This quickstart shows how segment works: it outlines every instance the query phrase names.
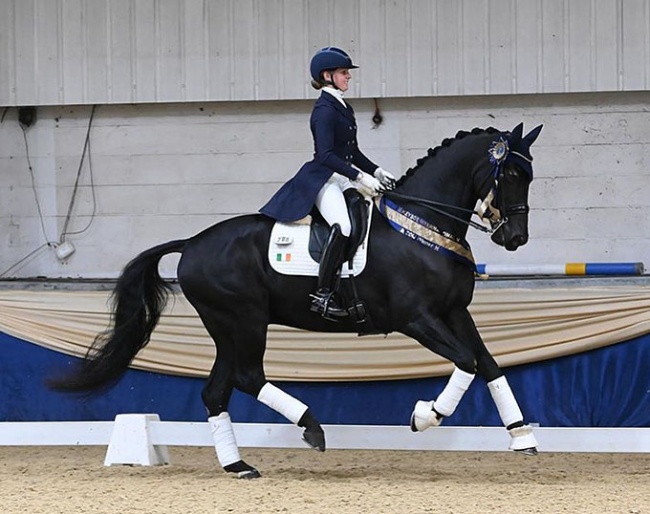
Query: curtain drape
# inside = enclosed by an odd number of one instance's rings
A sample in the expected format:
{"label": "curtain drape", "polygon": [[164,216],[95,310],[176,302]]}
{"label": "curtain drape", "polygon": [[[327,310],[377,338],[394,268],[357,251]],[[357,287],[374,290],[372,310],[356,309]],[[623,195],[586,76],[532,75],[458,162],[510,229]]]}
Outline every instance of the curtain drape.
{"label": "curtain drape", "polygon": [[[621,342],[650,332],[650,291],[630,286],[539,288],[531,289],[503,288],[480,288],[476,290],[470,310],[489,349],[502,367],[539,361],[577,353]],[[344,381],[405,379],[448,375],[453,367],[449,362],[423,348],[416,342],[400,334],[358,337],[354,334],[308,332],[281,326],[269,326],[265,365],[267,377],[271,380],[294,381]],[[110,319],[108,291],[0,291],[0,331],[39,345],[75,356],[84,355],[96,334],[106,329]],[[133,361],[133,368],[171,374],[202,377],[208,374],[215,356],[215,347],[194,310],[178,292],[165,311],[149,345]]]}

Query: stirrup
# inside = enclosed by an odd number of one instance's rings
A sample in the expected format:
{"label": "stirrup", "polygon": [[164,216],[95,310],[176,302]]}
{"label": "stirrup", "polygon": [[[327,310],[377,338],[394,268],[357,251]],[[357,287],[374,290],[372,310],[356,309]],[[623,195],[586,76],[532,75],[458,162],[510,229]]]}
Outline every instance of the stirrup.
{"label": "stirrup", "polygon": [[336,321],[341,318],[346,318],[350,315],[347,310],[340,307],[333,298],[334,294],[333,292],[325,292],[317,291],[316,293],[310,294],[312,301],[310,308],[311,311],[321,314],[325,318],[329,320]]}

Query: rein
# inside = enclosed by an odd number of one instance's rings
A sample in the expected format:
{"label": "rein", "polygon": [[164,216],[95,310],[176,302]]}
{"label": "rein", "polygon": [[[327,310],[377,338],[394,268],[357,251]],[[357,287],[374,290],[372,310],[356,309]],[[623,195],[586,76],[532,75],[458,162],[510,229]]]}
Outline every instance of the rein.
{"label": "rein", "polygon": [[[442,215],[487,234],[492,234],[501,228],[501,226],[508,222],[508,217],[500,218],[494,221],[489,228],[471,219],[466,220],[447,211],[444,209],[450,209],[478,216],[482,218],[487,216],[483,216],[476,210],[436,201],[403,194],[396,191],[385,191],[381,194],[393,200],[401,200],[421,206]],[[522,213],[527,206],[518,205],[511,208],[506,209],[506,214],[517,214]]]}
{"label": "rein", "polygon": [[490,228],[472,220],[466,220],[449,212],[443,208],[455,210],[464,213],[469,213],[472,215],[479,215],[479,213],[475,210],[435,201],[402,194],[393,190],[391,191],[384,191],[382,194],[390,199],[401,200],[428,208],[430,210],[467,225],[480,231],[491,234],[497,230],[508,219],[502,220],[495,227]]}

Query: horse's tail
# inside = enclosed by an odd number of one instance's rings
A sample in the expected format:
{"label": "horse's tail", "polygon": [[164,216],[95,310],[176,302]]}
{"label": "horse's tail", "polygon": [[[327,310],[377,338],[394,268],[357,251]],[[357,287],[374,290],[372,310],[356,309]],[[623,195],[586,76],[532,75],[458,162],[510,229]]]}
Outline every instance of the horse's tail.
{"label": "horse's tail", "polygon": [[146,346],[166,304],[171,288],[161,277],[158,270],[159,261],[164,255],[174,252],[182,252],[185,246],[186,240],[176,240],[156,246],[141,253],[124,268],[118,280],[112,295],[112,312],[111,325],[107,330],[96,337],[83,360],[69,374],[48,380],[48,386],[52,389],[65,392],[88,392],[113,385],[123,376],[132,360],[140,350]]}

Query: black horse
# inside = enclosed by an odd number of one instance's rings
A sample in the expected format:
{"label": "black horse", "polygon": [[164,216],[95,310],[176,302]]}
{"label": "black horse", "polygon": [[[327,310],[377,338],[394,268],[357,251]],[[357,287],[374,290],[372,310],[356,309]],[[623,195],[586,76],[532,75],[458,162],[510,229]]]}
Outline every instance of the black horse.
{"label": "black horse", "polygon": [[[173,251],[182,253],[177,272],[180,287],[197,312],[217,347],[217,357],[202,393],[214,439],[218,460],[225,470],[246,478],[259,477],[259,472],[240,458],[227,409],[234,388],[251,395],[305,429],[302,436],[309,446],[325,451],[325,438],[321,427],[309,407],[266,381],[263,365],[269,323],[316,331],[403,333],[456,365],[447,385],[435,401],[417,401],[411,420],[412,431],[422,431],[452,414],[476,373],[485,379],[511,439],[510,449],[535,454],[537,444],[500,369],[483,342],[468,310],[474,292],[475,266],[465,237],[470,224],[486,229],[494,242],[513,252],[528,241],[528,189],[533,176],[529,149],[541,130],[541,125],[524,137],[522,124],[505,133],[492,128],[461,132],[432,150],[376,201],[368,237],[367,266],[357,278],[342,280],[341,291],[363,303],[363,314],[352,308],[349,318],[335,323],[310,311],[310,293],[315,289],[315,277],[286,276],[273,270],[267,256],[274,221],[260,214],[236,217],[217,224],[189,239],[170,241],[142,252],[124,268],[113,292],[113,313],[110,329],[97,336],[86,357],[73,372],[50,382],[51,388],[71,392],[94,391],[115,383],[123,374],[137,353],[147,344],[165,306],[170,288],[157,272],[160,259]],[[483,200],[479,211],[490,221],[491,229],[470,219],[479,200]]]}

